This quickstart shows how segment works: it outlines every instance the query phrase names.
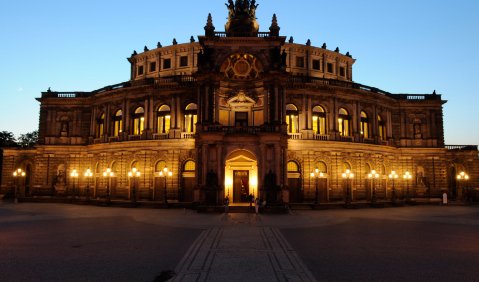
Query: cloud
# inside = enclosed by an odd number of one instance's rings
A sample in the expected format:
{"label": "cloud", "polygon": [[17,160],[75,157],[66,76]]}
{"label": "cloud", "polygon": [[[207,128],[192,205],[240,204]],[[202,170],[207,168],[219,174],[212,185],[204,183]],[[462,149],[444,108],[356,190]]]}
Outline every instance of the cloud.
{"label": "cloud", "polygon": [[17,90],[17,92],[23,92],[24,91],[23,87],[19,87]]}

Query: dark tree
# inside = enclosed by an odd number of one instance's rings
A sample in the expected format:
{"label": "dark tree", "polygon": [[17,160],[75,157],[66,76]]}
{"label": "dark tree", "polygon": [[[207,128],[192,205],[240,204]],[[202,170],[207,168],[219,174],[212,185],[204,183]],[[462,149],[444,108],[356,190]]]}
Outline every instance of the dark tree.
{"label": "dark tree", "polygon": [[0,134],[0,147],[5,147],[14,146],[17,144],[14,136],[12,132],[5,131],[1,131]]}
{"label": "dark tree", "polygon": [[18,140],[18,144],[22,147],[33,147],[38,141],[38,131],[35,131],[24,134],[21,134]]}

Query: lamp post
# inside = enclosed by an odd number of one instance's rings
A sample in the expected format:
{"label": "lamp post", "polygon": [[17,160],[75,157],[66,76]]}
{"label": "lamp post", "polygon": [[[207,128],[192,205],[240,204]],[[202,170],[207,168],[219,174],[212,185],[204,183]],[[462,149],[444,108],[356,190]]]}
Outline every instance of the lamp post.
{"label": "lamp post", "polygon": [[397,175],[396,171],[392,170],[388,177],[389,177],[390,180],[392,180],[392,189],[391,200],[394,204],[396,200],[395,180],[400,176],[398,175]]}
{"label": "lamp post", "polygon": [[106,199],[108,203],[111,201],[110,184],[112,176],[113,178],[114,176],[114,172],[109,168],[107,168],[103,173],[103,177],[107,177],[108,179],[107,184]]}
{"label": "lamp post", "polygon": [[84,176],[87,180],[86,195],[86,200],[89,201],[90,199],[90,183],[92,176],[93,178],[93,174],[91,170],[92,169],[87,169],[84,174]]}
{"label": "lamp post", "polygon": [[18,191],[20,184],[20,179],[25,177],[26,175],[25,171],[23,171],[23,170],[19,168],[13,172],[13,176],[15,180],[16,178],[16,183],[14,189],[14,203],[17,204],[18,202]]}
{"label": "lamp post", "polygon": [[320,203],[319,192],[318,182],[319,178],[324,178],[324,173],[318,170],[320,169],[316,168],[313,173],[312,171],[310,175],[312,177],[310,178],[315,178],[315,205],[317,205]]}
{"label": "lamp post", "polygon": [[354,174],[348,169],[342,174],[342,178],[345,179],[346,183],[346,198],[345,203],[348,207],[351,203],[351,188],[350,181],[354,178]]}
{"label": "lamp post", "polygon": [[[469,180],[469,175],[463,171],[456,176],[458,183],[460,183]],[[462,189],[461,194],[461,200],[464,200],[464,185],[461,186],[463,187],[459,187]]]}
{"label": "lamp post", "polygon": [[167,198],[167,177],[172,177],[172,173],[166,166],[159,172],[159,175],[160,177],[164,177],[164,203],[166,204],[168,203]]}
{"label": "lamp post", "polygon": [[409,188],[409,180],[413,179],[412,178],[412,176],[409,171],[406,171],[404,175],[403,176],[404,179],[406,183],[406,202],[409,202],[410,201]]}
{"label": "lamp post", "polygon": [[71,196],[73,200],[75,197],[75,182],[79,175],[76,169],[73,169],[71,173],[70,172],[70,176],[72,179],[72,189],[71,193],[72,195]]}
{"label": "lamp post", "polygon": [[380,175],[374,170],[372,170],[367,176],[371,181],[372,192],[371,203],[374,204],[375,204],[377,200],[376,191],[375,179],[378,179]]}
{"label": "lamp post", "polygon": [[135,167],[129,172],[128,173],[128,177],[129,177],[132,184],[131,199],[132,203],[136,203],[136,192],[137,186],[136,188],[137,182],[137,181],[141,175],[140,171],[135,168]]}

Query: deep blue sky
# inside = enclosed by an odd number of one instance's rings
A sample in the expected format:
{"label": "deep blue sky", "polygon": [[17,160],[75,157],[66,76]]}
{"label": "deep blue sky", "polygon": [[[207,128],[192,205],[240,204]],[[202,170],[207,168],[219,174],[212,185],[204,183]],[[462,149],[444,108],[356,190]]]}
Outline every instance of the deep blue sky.
{"label": "deep blue sky", "polygon": [[[447,144],[479,144],[479,98],[477,84],[479,72],[479,0],[350,0],[338,1],[306,0],[256,0],[259,5],[257,15],[261,30],[268,31],[273,12],[277,14],[282,36],[293,36],[296,43],[305,43],[309,38],[316,47],[326,42],[329,50],[339,47],[342,53],[349,51],[357,61],[353,69],[354,81],[395,93],[426,94],[435,90],[448,100],[444,107],[445,137]],[[13,131],[16,135],[37,129],[39,104],[35,99],[50,86],[55,91],[89,91],[128,80],[130,68],[126,59],[134,49],[141,52],[146,44],[151,50],[159,41],[168,46],[174,37],[181,43],[189,40],[190,36],[203,34],[207,15],[211,11],[217,31],[223,30],[227,15],[225,0],[189,0],[177,1],[149,0],[137,1],[115,0],[0,0],[0,55],[2,66],[0,70],[0,130]]]}

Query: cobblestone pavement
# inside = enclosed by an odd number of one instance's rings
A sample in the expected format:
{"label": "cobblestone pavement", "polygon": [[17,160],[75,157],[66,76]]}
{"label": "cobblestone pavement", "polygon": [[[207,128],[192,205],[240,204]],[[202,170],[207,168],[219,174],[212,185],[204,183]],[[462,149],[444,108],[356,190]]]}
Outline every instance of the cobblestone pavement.
{"label": "cobblestone pavement", "polygon": [[201,214],[187,210],[135,209],[53,204],[0,204],[0,281],[153,281],[163,270],[175,270],[174,281],[402,281],[479,281],[477,266],[479,262],[479,207],[456,207],[426,206],[379,209],[301,211],[294,211],[287,215],[223,214]]}

